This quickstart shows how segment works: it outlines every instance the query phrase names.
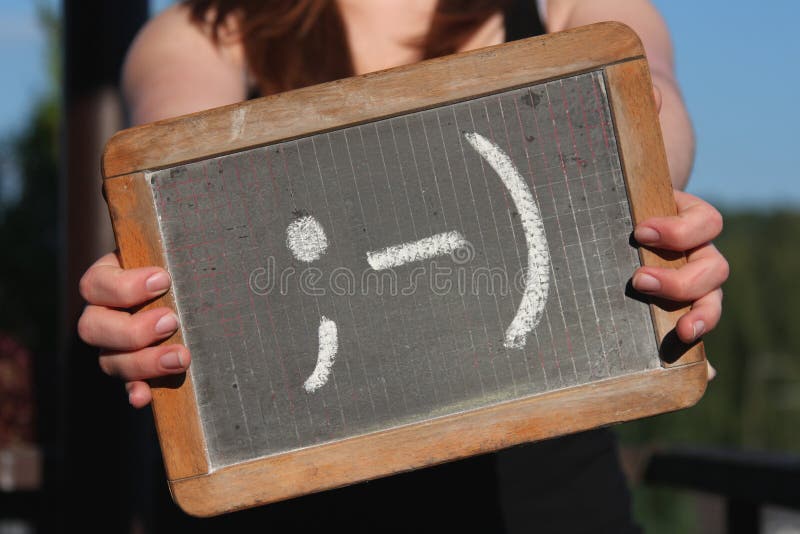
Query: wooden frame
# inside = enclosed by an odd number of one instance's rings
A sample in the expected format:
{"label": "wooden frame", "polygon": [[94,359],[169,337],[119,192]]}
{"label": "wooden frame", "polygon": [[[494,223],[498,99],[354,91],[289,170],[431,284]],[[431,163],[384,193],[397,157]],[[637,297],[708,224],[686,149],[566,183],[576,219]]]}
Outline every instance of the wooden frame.
{"label": "wooden frame", "polygon": [[[165,265],[150,191],[144,172],[383,118],[416,111],[544,81],[603,69],[635,224],[654,215],[675,214],[675,209],[649,73],[640,40],[629,28],[618,23],[602,23],[557,34],[507,44],[312,87],[121,131],[108,144],[103,158],[104,188],[123,266]],[[153,382],[153,407],[171,490],[175,501],[191,515],[208,516],[357,482],[511,446],[691,406],[704,394],[707,367],[701,342],[690,347],[667,343],[683,310],[655,303],[651,306],[655,330],[664,352],[662,368],[499,404],[487,408],[431,420],[211,470],[190,376]],[[679,267],[686,259],[641,249],[642,264]],[[174,307],[170,293],[148,305]],[[165,343],[181,342],[180,331]],[[302,116],[295,113],[299,106],[305,107]]]}

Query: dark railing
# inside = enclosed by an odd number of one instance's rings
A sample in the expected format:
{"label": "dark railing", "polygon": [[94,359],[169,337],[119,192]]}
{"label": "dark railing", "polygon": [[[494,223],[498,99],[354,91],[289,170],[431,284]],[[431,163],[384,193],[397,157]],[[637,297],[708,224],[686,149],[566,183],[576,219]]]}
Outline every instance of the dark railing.
{"label": "dark railing", "polygon": [[649,460],[644,475],[644,483],[653,486],[668,486],[714,494],[725,499],[726,507],[727,530],[729,534],[747,534],[760,532],[762,512],[765,506],[771,505],[800,510],[800,456],[769,452],[689,448],[675,449],[656,452]]}

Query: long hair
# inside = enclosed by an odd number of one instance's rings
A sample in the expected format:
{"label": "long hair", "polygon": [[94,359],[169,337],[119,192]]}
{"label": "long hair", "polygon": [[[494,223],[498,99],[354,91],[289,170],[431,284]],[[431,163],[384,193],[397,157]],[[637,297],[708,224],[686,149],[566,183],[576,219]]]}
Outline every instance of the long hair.
{"label": "long hair", "polygon": [[[234,37],[242,42],[247,63],[262,95],[266,95],[351,76],[355,73],[342,18],[335,0],[183,0],[189,6],[192,20],[201,26],[210,25],[212,39],[218,42],[231,17],[235,18],[237,31]],[[421,42],[412,44],[419,47],[423,59],[442,56],[457,51],[485,21],[504,7],[506,2],[502,0],[439,0],[429,30]]]}

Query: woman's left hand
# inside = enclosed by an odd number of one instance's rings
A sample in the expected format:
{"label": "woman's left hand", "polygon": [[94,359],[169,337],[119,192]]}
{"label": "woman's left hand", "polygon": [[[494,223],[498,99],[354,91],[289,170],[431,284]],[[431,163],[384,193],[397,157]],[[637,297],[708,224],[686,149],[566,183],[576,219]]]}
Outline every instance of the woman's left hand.
{"label": "woman's left hand", "polygon": [[729,269],[727,261],[712,243],[722,230],[722,216],[713,206],[693,195],[675,189],[674,195],[679,213],[675,216],[651,218],[637,225],[633,237],[641,244],[649,248],[685,252],[688,262],[678,269],[647,266],[637,269],[632,278],[633,287],[642,293],[674,301],[691,303],[691,310],[679,319],[675,329],[679,338],[689,344],[719,324],[722,308],[722,284],[728,279]]}

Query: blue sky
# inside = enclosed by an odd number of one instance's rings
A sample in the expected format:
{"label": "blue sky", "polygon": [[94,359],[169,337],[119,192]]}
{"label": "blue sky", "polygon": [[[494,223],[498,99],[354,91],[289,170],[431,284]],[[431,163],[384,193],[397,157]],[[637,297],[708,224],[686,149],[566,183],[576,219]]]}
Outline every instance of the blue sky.
{"label": "blue sky", "polygon": [[696,163],[689,190],[704,197],[727,205],[789,205],[800,209],[800,167],[797,163],[800,135],[797,125],[800,118],[800,74],[796,71],[800,60],[800,41],[797,37],[800,3],[794,0],[773,0],[766,2],[743,0],[656,0],[672,31],[676,52],[677,72],[698,138]]}
{"label": "blue sky", "polygon": [[[787,206],[800,209],[800,166],[794,161],[800,154],[800,129],[800,77],[797,66],[800,61],[800,46],[796,26],[800,16],[800,3],[793,0],[773,0],[761,3],[748,0],[654,0],[670,26],[675,44],[678,75],[697,134],[698,146],[696,165],[689,190],[722,206],[739,207],[764,207]],[[34,2],[30,0],[3,0],[0,4],[0,60],[5,82],[0,88],[0,139],[22,126],[37,95],[43,94],[46,77],[43,39],[37,25]],[[153,4],[156,10],[168,4],[170,0],[156,0]]]}
{"label": "blue sky", "polygon": [[0,66],[4,75],[4,81],[0,88],[0,136],[6,135],[9,131],[22,126],[35,96],[42,93],[46,80],[46,65],[43,36],[37,24],[35,2],[28,0],[3,0],[0,4]]}

